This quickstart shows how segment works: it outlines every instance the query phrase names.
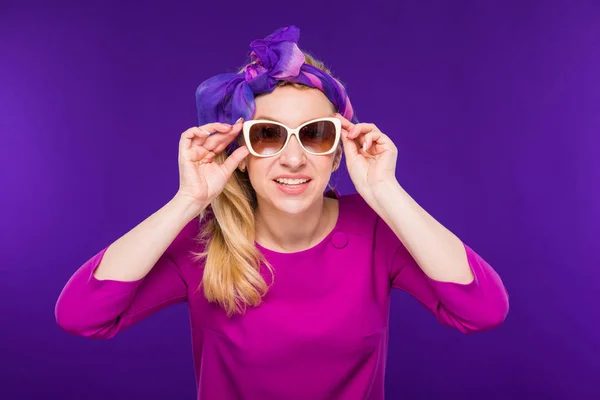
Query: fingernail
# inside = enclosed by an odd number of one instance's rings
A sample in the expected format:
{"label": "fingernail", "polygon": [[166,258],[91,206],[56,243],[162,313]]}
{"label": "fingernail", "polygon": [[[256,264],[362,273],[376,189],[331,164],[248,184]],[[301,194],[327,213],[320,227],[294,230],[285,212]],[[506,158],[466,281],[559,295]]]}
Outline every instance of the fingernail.
{"label": "fingernail", "polygon": [[243,121],[243,117],[241,117],[234,123],[237,124],[242,121]]}

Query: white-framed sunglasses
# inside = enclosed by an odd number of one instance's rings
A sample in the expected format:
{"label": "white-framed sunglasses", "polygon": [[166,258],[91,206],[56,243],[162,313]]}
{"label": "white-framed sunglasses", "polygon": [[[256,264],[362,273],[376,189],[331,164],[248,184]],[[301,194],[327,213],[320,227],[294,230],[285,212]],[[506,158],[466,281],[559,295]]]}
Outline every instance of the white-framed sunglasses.
{"label": "white-framed sunglasses", "polygon": [[262,119],[245,121],[243,125],[243,133],[247,148],[251,154],[257,157],[270,157],[278,155],[285,147],[289,142],[292,135],[296,135],[297,140],[305,151],[311,154],[318,155],[324,155],[332,153],[336,148],[339,142],[341,133],[341,121],[334,117],[325,117],[305,122],[297,128],[293,129],[281,123]]}

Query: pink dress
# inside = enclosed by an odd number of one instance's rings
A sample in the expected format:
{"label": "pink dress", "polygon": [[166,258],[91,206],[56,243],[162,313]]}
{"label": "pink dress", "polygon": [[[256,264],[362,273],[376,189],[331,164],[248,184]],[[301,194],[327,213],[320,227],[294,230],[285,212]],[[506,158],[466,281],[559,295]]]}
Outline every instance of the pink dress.
{"label": "pink dress", "polygon": [[[193,264],[189,249],[199,249],[193,239],[198,234],[199,224],[195,218],[181,232],[145,278],[132,282],[98,280],[92,275],[107,248],[100,251],[77,270],[61,292],[55,311],[58,324],[66,331],[76,335],[99,338],[110,338],[141,320],[175,303],[187,302],[189,308],[198,399],[243,400],[283,399],[288,400],[383,400],[388,334],[388,319],[391,288],[405,290],[417,299],[443,324],[465,333],[492,329],[504,321],[508,311],[508,295],[499,276],[489,264],[464,243],[464,248],[475,279],[469,285],[436,281],[425,275],[394,233],[358,194],[338,196],[340,209],[337,224],[324,240],[310,249],[294,253],[279,253],[256,245],[274,267],[275,281],[260,307],[248,309],[245,315],[228,318],[217,305],[208,303],[199,287],[204,265]],[[270,275],[263,265],[263,276],[270,283]]]}

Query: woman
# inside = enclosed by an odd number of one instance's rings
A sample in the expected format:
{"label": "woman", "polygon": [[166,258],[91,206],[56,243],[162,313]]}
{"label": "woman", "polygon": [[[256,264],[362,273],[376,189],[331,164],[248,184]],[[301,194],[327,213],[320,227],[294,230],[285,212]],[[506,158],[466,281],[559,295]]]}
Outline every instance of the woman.
{"label": "woman", "polygon": [[[200,126],[184,131],[179,142],[180,189],[169,203],[85,263],[66,284],[56,305],[57,323],[66,331],[86,337],[109,338],[165,307],[186,300],[191,314],[194,358],[199,399],[314,399],[383,399],[390,289],[397,288],[411,293],[444,324],[465,333],[490,329],[502,323],[508,311],[508,296],[498,274],[481,257],[428,214],[401,187],[394,176],[397,150],[391,140],[373,124],[357,122],[344,88],[323,65],[298,48],[299,29],[291,25],[252,43],[251,62],[238,74],[221,74],[202,83],[196,94]],[[331,172],[338,168],[343,153],[357,194],[341,196],[334,190],[326,191]]]}

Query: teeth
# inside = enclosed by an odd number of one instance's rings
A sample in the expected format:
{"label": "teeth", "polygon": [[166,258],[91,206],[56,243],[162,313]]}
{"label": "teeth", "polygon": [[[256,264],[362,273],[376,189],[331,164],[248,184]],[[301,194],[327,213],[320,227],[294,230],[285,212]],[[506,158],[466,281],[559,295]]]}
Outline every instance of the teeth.
{"label": "teeth", "polygon": [[307,182],[310,179],[287,179],[283,178],[281,179],[280,179],[275,180],[280,183],[289,185],[300,184]]}

